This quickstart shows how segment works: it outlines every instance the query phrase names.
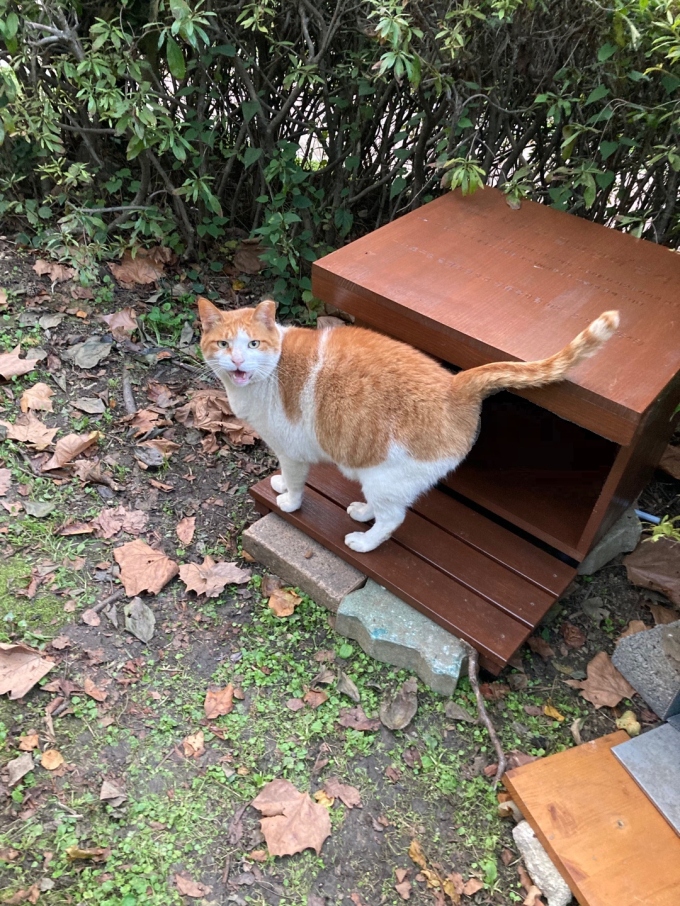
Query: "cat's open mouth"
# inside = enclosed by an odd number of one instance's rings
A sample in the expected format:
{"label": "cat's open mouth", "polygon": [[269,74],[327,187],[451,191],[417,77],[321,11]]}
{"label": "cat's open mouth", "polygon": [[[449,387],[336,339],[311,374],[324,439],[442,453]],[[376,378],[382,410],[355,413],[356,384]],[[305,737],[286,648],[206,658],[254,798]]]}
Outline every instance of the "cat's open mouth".
{"label": "cat's open mouth", "polygon": [[251,376],[251,372],[247,372],[237,369],[230,374],[235,383],[239,385],[243,385],[247,384]]}

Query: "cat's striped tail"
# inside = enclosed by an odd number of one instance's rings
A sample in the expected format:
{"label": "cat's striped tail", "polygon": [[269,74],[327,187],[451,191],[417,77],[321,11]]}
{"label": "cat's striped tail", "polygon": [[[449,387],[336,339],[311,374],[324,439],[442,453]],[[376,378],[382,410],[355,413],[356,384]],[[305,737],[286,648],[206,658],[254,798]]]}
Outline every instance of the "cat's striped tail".
{"label": "cat's striped tail", "polygon": [[571,368],[585,358],[592,356],[613,334],[619,326],[619,311],[608,311],[601,315],[559,352],[547,359],[531,362],[506,362],[492,363],[460,372],[453,377],[455,392],[467,392],[483,398],[499,390],[538,387],[561,380]]}

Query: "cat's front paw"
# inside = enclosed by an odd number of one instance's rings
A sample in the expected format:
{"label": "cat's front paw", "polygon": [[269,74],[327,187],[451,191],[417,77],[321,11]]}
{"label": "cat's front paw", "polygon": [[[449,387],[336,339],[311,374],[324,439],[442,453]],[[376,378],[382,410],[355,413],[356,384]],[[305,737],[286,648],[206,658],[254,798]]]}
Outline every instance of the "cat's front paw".
{"label": "cat's front paw", "polygon": [[346,535],[344,539],[345,544],[351,549],[357,552],[363,553],[373,550],[379,545],[380,541],[369,537],[371,532],[355,532]]}
{"label": "cat's front paw", "polygon": [[284,512],[293,512],[299,509],[302,503],[302,496],[293,497],[290,493],[286,492],[277,496],[276,500],[276,504],[279,509]]}
{"label": "cat's front paw", "polygon": [[271,475],[270,483],[273,490],[278,494],[283,494],[287,491],[287,487],[284,479],[282,475],[283,474]]}

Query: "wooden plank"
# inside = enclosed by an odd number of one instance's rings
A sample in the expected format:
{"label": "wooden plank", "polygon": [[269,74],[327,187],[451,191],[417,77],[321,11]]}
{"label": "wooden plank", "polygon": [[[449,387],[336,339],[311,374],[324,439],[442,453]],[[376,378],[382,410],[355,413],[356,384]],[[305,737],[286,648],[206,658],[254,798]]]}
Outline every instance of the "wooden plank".
{"label": "wooden plank", "polygon": [[278,511],[269,480],[265,479],[253,487],[250,492],[257,502],[263,504],[325,546],[365,574],[457,636],[466,640],[481,652],[483,666],[495,673],[500,671],[529,634],[529,628],[393,540],[389,540],[372,552],[359,555],[344,544],[344,536],[358,526],[340,506],[308,487],[301,509],[292,514]]}
{"label": "wooden plank", "polygon": [[[507,568],[415,512],[410,510],[404,522],[393,534],[393,539],[411,552],[522,622],[531,629],[539,622],[555,601],[555,595],[545,591]],[[344,509],[354,500],[363,500],[358,484],[348,481],[333,467],[324,467],[312,470],[307,484]]]}
{"label": "wooden plank", "polygon": [[[415,502],[412,510],[478,551],[548,592],[555,598],[562,594],[575,575],[575,568],[561,561],[557,557],[472,509],[449,494],[436,488]],[[332,495],[342,489],[353,500],[362,498],[358,483],[349,482],[333,465],[317,465],[311,468],[308,483],[321,493]]]}
{"label": "wooden plank", "polygon": [[680,839],[610,751],[612,747],[629,739],[625,732],[619,731],[596,740],[509,771],[504,778],[504,783],[562,874],[582,906],[677,906],[680,901]]}
{"label": "wooden plank", "polygon": [[541,406],[625,445],[629,442],[641,417],[680,369],[680,257],[662,247],[526,200],[519,211],[511,211],[499,190],[489,188],[464,198],[459,192],[449,193],[314,263],[313,288],[315,295],[375,325],[372,311],[380,305],[378,326],[435,355],[464,368],[496,360],[531,361],[551,355],[605,309],[618,308],[622,317],[621,329],[596,356],[580,364],[563,383],[530,393]]}

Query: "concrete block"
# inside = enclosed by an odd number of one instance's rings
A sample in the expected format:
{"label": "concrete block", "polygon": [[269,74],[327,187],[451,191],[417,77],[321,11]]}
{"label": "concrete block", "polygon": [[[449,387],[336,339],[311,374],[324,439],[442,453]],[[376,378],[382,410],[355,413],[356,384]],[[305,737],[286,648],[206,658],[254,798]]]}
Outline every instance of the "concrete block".
{"label": "concrete block", "polygon": [[369,579],[364,587],[348,595],[337,610],[336,630],[339,634],[357,641],[366,653],[380,661],[399,667],[413,670],[433,691],[447,696],[453,693],[467,657],[461,642],[454,636],[376,583]]}
{"label": "concrete block", "polygon": [[288,584],[298,587],[317,603],[335,613],[346,595],[361,587],[367,579],[364,575],[324,547],[274,513],[269,513],[251,526],[243,533],[242,540],[243,549]]}
{"label": "concrete block", "polygon": [[527,869],[535,885],[540,888],[547,900],[548,906],[566,906],[572,901],[572,894],[569,887],[543,847],[528,822],[525,820],[518,823],[512,831],[513,837],[525,863]]}
{"label": "concrete block", "polygon": [[660,625],[620,640],[612,657],[613,664],[636,690],[650,707],[660,718],[665,719],[680,712],[680,620],[670,624]]}
{"label": "concrete block", "polygon": [[642,530],[641,522],[635,513],[635,508],[630,506],[608,532],[595,546],[581,563],[577,571],[579,575],[591,575],[609,563],[619,554],[634,551],[639,541]]}

